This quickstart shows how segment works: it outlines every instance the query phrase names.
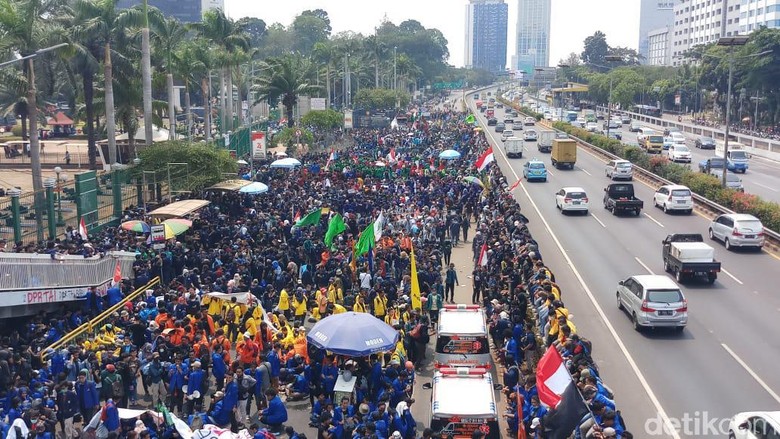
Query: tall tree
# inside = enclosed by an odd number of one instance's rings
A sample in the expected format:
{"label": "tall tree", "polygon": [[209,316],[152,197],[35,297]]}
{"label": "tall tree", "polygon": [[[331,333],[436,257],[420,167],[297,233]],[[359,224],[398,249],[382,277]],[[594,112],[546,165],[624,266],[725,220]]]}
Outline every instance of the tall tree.
{"label": "tall tree", "polygon": [[313,52],[313,59],[320,64],[325,66],[325,71],[326,77],[325,81],[326,87],[326,108],[330,109],[332,105],[331,74],[331,70],[335,56],[335,50],[331,41],[326,41],[324,42],[319,42],[314,45]]}
{"label": "tall tree", "polygon": [[315,43],[327,40],[330,36],[332,30],[330,20],[326,11],[319,9],[314,10],[306,10],[296,17],[291,26],[294,38],[293,48],[304,55],[310,55]]}
{"label": "tall tree", "polygon": [[137,9],[117,9],[118,0],[75,0],[73,8],[77,22],[80,23],[76,32],[79,36],[94,35],[99,41],[103,50],[102,58],[104,74],[104,95],[107,138],[110,166],[117,162],[115,108],[113,86],[112,56],[115,52],[112,48],[112,44],[127,28],[140,27],[142,20],[142,11]]}
{"label": "tall tree", "polygon": [[584,40],[584,49],[580,57],[583,62],[590,64],[603,65],[605,61],[605,57],[609,54],[609,47],[606,40],[606,36],[602,31],[598,31]]}
{"label": "tall tree", "polygon": [[294,127],[294,109],[298,101],[299,96],[316,90],[316,86],[311,85],[308,80],[312,70],[312,64],[305,58],[299,55],[287,55],[287,56],[267,60],[263,66],[261,74],[256,80],[255,89],[258,94],[259,101],[273,102],[279,99],[285,107],[288,126]]}
{"label": "tall tree", "polygon": [[141,54],[143,105],[145,141],[146,146],[151,146],[153,142],[153,134],[152,113],[153,109],[152,96],[151,46],[150,37],[150,11],[148,5],[148,0],[143,0],[142,9],[143,15],[141,33],[142,38],[141,45],[142,52]]}
{"label": "tall tree", "polygon": [[[193,128],[193,116],[191,106],[191,87],[196,81],[196,75],[205,70],[205,65],[199,60],[194,43],[189,42],[181,47],[172,59],[174,68],[177,73],[184,83],[184,105],[186,117],[186,128],[187,140],[191,139]],[[204,92],[204,102],[207,98],[207,92]],[[208,107],[205,103],[204,109]]]}
{"label": "tall tree", "polygon": [[[64,36],[49,24],[49,18],[62,12],[60,8],[61,4],[53,0],[0,0],[0,50],[4,49],[14,51],[23,56],[32,55],[38,50],[60,42]],[[43,238],[43,220],[44,204],[42,170],[40,159],[40,145],[38,135],[37,121],[38,117],[35,66],[33,58],[24,62],[23,69],[27,82],[26,107],[29,120],[29,135],[33,186],[35,193],[34,197],[36,228],[39,240]]]}
{"label": "tall tree", "polygon": [[226,16],[221,9],[207,11],[204,15],[202,22],[195,25],[201,35],[212,43],[216,47],[222,50],[224,56],[220,56],[221,60],[221,96],[224,92],[223,107],[225,112],[230,112],[222,117],[222,132],[231,131],[233,118],[232,110],[233,106],[232,89],[231,61],[230,54],[237,50],[248,50],[249,46],[246,35],[241,27],[234,21]]}
{"label": "tall tree", "polygon": [[156,44],[156,48],[160,51],[163,59],[166,76],[168,100],[169,140],[175,140],[176,122],[176,116],[174,102],[174,76],[173,72],[176,61],[177,51],[186,38],[187,30],[177,19],[171,18],[155,21],[152,26],[153,38]]}

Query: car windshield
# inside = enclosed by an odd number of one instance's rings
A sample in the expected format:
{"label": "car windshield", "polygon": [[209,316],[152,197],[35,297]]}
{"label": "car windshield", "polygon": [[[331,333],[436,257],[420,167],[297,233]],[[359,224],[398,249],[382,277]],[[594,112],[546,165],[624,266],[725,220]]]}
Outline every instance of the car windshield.
{"label": "car windshield", "polygon": [[528,165],[530,169],[544,169],[544,164],[540,162],[535,162],[533,163],[529,163]]}
{"label": "car windshield", "polygon": [[760,221],[752,220],[745,221],[739,221],[737,224],[740,230],[744,230],[756,232],[762,231],[763,227]]}
{"label": "car windshield", "polygon": [[675,189],[677,190],[672,190],[671,195],[675,197],[687,197],[691,196],[691,194],[690,190],[686,189]]}
{"label": "car windshield", "polygon": [[747,159],[747,154],[743,151],[730,151],[730,157],[733,159]]}
{"label": "car windshield", "polygon": [[664,141],[662,136],[655,135],[651,135],[647,137],[651,143],[663,143],[663,141]]}
{"label": "car windshield", "polygon": [[629,162],[619,162],[615,164],[617,168],[631,168],[632,164]]}
{"label": "car windshield", "polygon": [[659,290],[648,290],[646,299],[648,302],[661,303],[673,303],[682,301],[682,295],[679,289],[661,289]]}
{"label": "car windshield", "polygon": [[676,152],[690,152],[690,151],[686,146],[678,145],[674,148],[675,153]]}
{"label": "car windshield", "polygon": [[711,138],[703,137],[705,138],[701,138],[701,140],[700,140],[702,144],[713,144],[714,142],[715,141]]}
{"label": "car windshield", "polygon": [[566,195],[567,198],[578,199],[586,198],[586,194],[583,192],[568,192]]}

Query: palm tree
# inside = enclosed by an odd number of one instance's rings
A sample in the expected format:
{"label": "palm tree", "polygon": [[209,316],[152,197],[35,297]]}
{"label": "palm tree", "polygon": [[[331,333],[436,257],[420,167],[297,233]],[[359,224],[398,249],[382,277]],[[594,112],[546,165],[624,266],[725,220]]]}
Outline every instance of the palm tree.
{"label": "palm tree", "polygon": [[114,165],[117,159],[115,110],[113,84],[112,54],[116,54],[112,49],[112,44],[126,28],[139,27],[143,20],[142,11],[138,9],[127,9],[121,10],[117,9],[118,0],[75,0],[73,7],[76,23],[81,23],[77,26],[76,35],[80,36],[91,35],[98,39],[103,48],[104,92],[107,139],[110,165]]}
{"label": "palm tree", "polygon": [[229,131],[232,127],[233,116],[232,87],[232,76],[230,72],[233,66],[230,55],[237,50],[249,50],[248,38],[240,26],[233,20],[227,17],[221,9],[215,9],[205,13],[201,22],[193,25],[205,39],[209,40],[215,47],[219,48],[224,56],[221,56],[221,76],[220,80],[221,92],[226,94],[223,100],[222,132]]}
{"label": "palm tree", "polygon": [[255,89],[259,97],[258,101],[270,102],[280,100],[285,107],[288,127],[294,127],[294,109],[300,95],[314,91],[318,88],[308,83],[308,79],[312,71],[312,66],[309,60],[298,55],[287,55],[282,57],[268,60],[263,67],[261,74],[256,80]]}
{"label": "palm tree", "polygon": [[141,30],[142,42],[141,41],[142,53],[141,60],[142,74],[143,108],[146,146],[151,146],[153,141],[152,106],[152,82],[151,59],[150,36],[150,26],[149,17],[148,0],[143,0],[142,10],[143,16],[143,26]]}
{"label": "palm tree", "polygon": [[366,47],[369,51],[374,63],[374,87],[379,89],[380,83],[379,85],[380,58],[386,55],[388,49],[386,44],[380,39],[377,33],[366,38],[365,43]]}
{"label": "palm tree", "polygon": [[195,40],[192,60],[193,64],[201,78],[200,82],[203,99],[204,115],[205,137],[207,141],[211,139],[212,113],[211,110],[211,82],[210,77],[215,64],[215,58],[212,50],[213,46],[211,46],[207,40],[200,38]]}
{"label": "palm tree", "polygon": [[177,50],[186,38],[187,29],[176,19],[170,18],[157,21],[153,24],[152,30],[154,34],[153,37],[158,49],[162,52],[166,73],[168,101],[169,135],[170,140],[175,139],[176,119],[174,101],[174,88],[173,67],[176,62]]}
{"label": "palm tree", "polygon": [[326,86],[326,108],[331,108],[332,95],[331,88],[331,69],[335,55],[335,50],[333,45],[329,40],[324,42],[318,42],[314,44],[312,53],[313,59],[320,63],[325,65],[326,73],[326,78],[325,82]]}
{"label": "palm tree", "polygon": [[[71,68],[81,76],[81,85],[84,101],[84,115],[88,146],[88,155],[91,170],[97,167],[97,149],[95,123],[96,118],[95,103],[95,80],[99,70],[99,58],[102,51],[98,40],[92,35],[81,35],[80,40],[71,30],[71,44],[74,50],[74,56],[70,58]],[[68,26],[72,30],[76,28],[71,15]]]}
{"label": "palm tree", "polygon": [[[38,50],[57,43],[62,42],[60,29],[50,22],[49,17],[56,16],[61,13],[60,3],[55,0],[0,0],[0,51],[15,51],[23,56],[34,54]],[[29,134],[32,176],[34,192],[35,215],[37,235],[39,240],[43,240],[43,218],[44,206],[43,185],[37,122],[38,117],[35,75],[33,57],[23,63],[22,69],[26,78],[28,87],[26,100],[29,123]]]}
{"label": "palm tree", "polygon": [[[173,67],[184,83],[184,104],[187,123],[187,139],[191,140],[193,128],[193,124],[191,106],[191,99],[190,90],[192,85],[195,81],[196,73],[204,70],[205,66],[198,58],[196,52],[196,47],[193,43],[189,43],[180,48],[173,58]],[[204,100],[207,99],[207,93],[204,91]]]}

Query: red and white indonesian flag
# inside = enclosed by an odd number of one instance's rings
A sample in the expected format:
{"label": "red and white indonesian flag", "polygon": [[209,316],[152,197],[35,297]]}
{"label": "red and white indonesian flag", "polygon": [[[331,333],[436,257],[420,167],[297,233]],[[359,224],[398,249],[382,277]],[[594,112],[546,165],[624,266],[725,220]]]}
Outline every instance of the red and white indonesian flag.
{"label": "red and white indonesian flag", "polygon": [[395,163],[398,161],[396,157],[396,155],[395,148],[391,148],[391,149],[386,158],[389,163]]}
{"label": "red and white indonesian flag", "polygon": [[494,156],[493,151],[491,146],[481,155],[475,163],[475,166],[479,172],[483,171],[488,165],[494,161]]}
{"label": "red and white indonesian flag", "polygon": [[330,165],[332,161],[334,161],[336,157],[335,152],[332,148],[331,151],[329,155],[324,169],[327,170],[328,170]]}
{"label": "red and white indonesian flag", "polygon": [[549,407],[556,408],[562,399],[562,395],[566,392],[568,386],[575,386],[573,381],[559,352],[554,347],[548,348],[539,362],[537,368],[537,386],[540,402]]}
{"label": "red and white indonesian flag", "polygon": [[83,217],[80,219],[79,228],[79,232],[81,239],[86,241],[88,238],[87,228]]}
{"label": "red and white indonesian flag", "polygon": [[486,243],[482,245],[478,261],[478,265],[483,267],[487,265],[488,261],[488,257],[487,253],[488,247]]}

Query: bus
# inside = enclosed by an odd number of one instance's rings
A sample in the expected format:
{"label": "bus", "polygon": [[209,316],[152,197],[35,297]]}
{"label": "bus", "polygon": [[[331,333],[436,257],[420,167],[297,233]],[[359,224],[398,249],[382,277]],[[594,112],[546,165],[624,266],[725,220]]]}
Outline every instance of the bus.
{"label": "bus", "polygon": [[644,115],[660,118],[662,114],[661,111],[658,107],[647,105],[635,105],[633,108],[634,112]]}

